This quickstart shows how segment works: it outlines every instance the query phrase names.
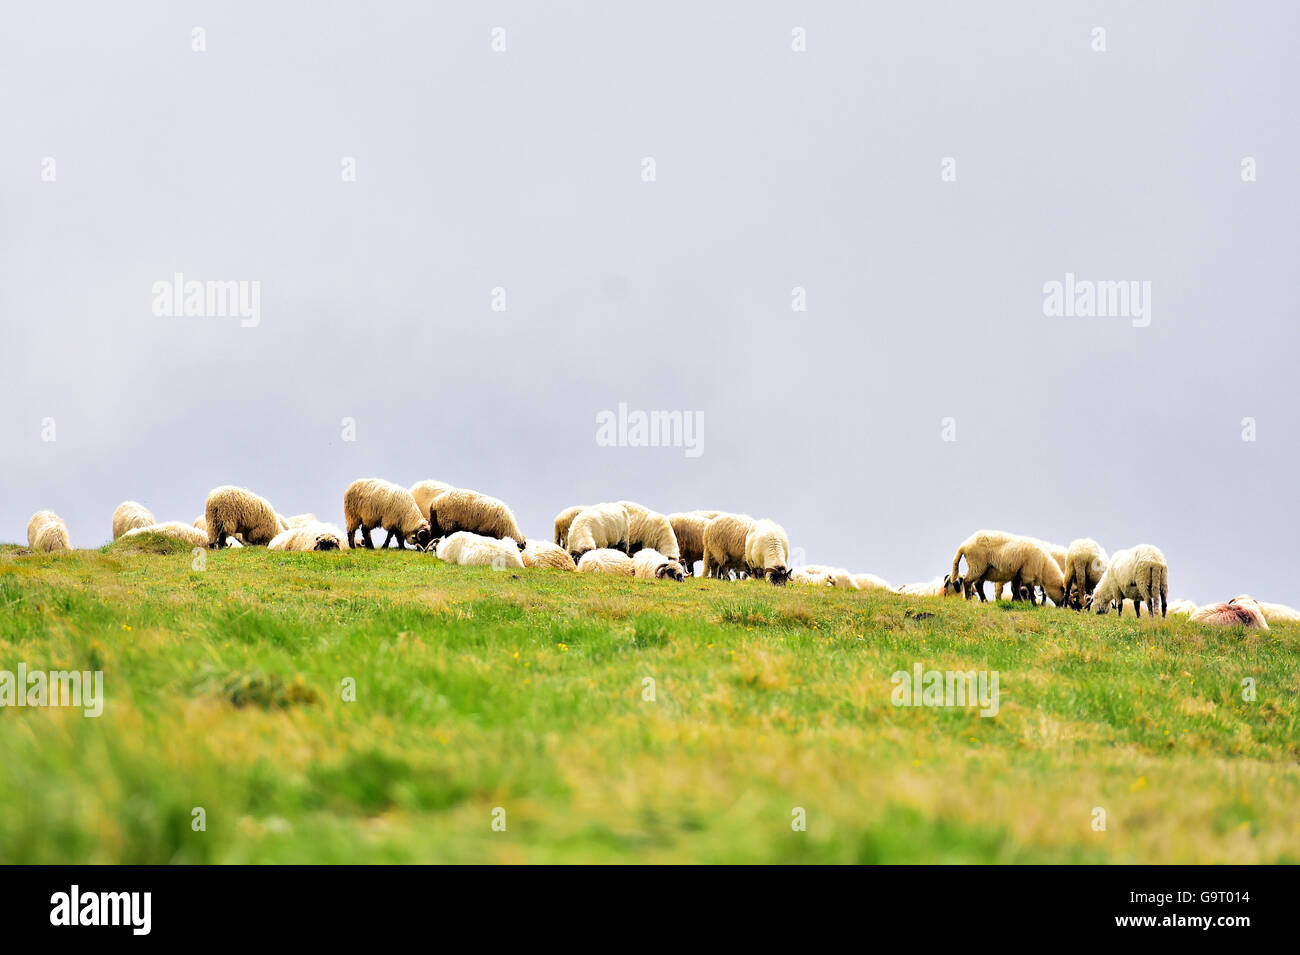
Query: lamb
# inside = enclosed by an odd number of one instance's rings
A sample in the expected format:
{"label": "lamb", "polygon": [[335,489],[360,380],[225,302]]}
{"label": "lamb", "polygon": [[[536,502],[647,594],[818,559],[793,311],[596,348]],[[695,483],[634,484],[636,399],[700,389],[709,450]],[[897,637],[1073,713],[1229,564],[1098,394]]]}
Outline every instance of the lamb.
{"label": "lamb", "polygon": [[201,530],[195,526],[188,525],[181,521],[170,521],[133,528],[125,532],[122,537],[127,538],[148,533],[155,533],[174,540],[194,546],[206,546],[209,542],[206,529]]}
{"label": "lamb", "polygon": [[1167,614],[1167,563],[1161,551],[1152,545],[1138,545],[1114,554],[1093,594],[1091,608],[1100,615],[1109,611],[1112,602],[1118,603],[1121,616],[1123,611],[1122,599],[1128,597],[1134,601],[1134,610],[1140,618],[1140,604],[1145,601],[1152,616],[1155,617],[1155,599],[1159,597],[1162,618]]}
{"label": "lamb", "polygon": [[1102,576],[1109,561],[1106,551],[1094,540],[1086,538],[1073,540],[1068,548],[1065,572],[1065,605],[1076,609],[1081,609],[1087,597],[1093,593]]}
{"label": "lamb", "polygon": [[891,587],[889,583],[879,576],[869,573],[851,575],[854,582],[858,590],[881,590],[893,592],[894,588]]}
{"label": "lamb", "polygon": [[703,563],[704,576],[721,578],[730,571],[741,573],[746,572],[745,545],[749,533],[755,522],[749,515],[723,513],[710,520],[705,529]]}
{"label": "lamb", "polygon": [[629,535],[629,518],[625,506],[615,503],[603,503],[585,508],[574,518],[567,535],[566,548],[580,567],[581,557],[591,550],[616,548],[627,552]]}
{"label": "lamb", "polygon": [[1249,628],[1268,630],[1270,628],[1259,603],[1252,598],[1242,595],[1226,603],[1220,602],[1199,607],[1189,618],[1192,621],[1224,626],[1240,625]]}
{"label": "lamb", "polygon": [[499,569],[511,568],[524,569],[525,564],[520,552],[522,547],[511,537],[498,538],[481,535],[466,531],[458,531],[440,539],[435,548],[436,556],[442,561],[464,566],[489,566]]}
{"label": "lamb", "polygon": [[267,544],[280,532],[287,529],[287,525],[267,500],[244,488],[226,485],[213,489],[206,498],[205,513],[209,548],[226,547],[226,539],[231,536],[239,536],[245,544]]}
{"label": "lamb", "polygon": [[[1300,611],[1283,604],[1260,601],[1254,601],[1259,607],[1266,622],[1270,624],[1279,623],[1300,623]],[[1231,602],[1233,603],[1242,602],[1254,599],[1244,595],[1240,595]],[[1173,612],[1172,605],[1169,612]]]}
{"label": "lamb", "polygon": [[462,531],[498,539],[512,539],[521,551],[526,545],[526,540],[510,508],[501,500],[472,490],[453,488],[444,491],[433,500],[428,512],[429,524],[444,537]]}
{"label": "lamb", "polygon": [[71,546],[66,525],[58,515],[48,510],[42,510],[33,515],[29,522],[27,529],[29,547],[37,552],[71,551]]}
{"label": "lamb", "polygon": [[[980,530],[960,545],[954,558],[950,575],[945,580],[945,585],[958,581],[966,596],[976,592],[982,602],[987,601],[983,589],[984,581],[993,581],[996,586],[1010,581],[1014,593],[1019,594],[1022,587],[1029,587],[1032,601],[1033,587],[1040,586],[1045,596],[1059,606],[1064,597],[1064,576],[1060,566],[1046,547],[1035,540],[999,531]],[[964,579],[959,576],[959,564],[964,556],[967,563],[967,574]]]}
{"label": "lamb", "polygon": [[641,548],[633,557],[633,576],[644,579],[662,579],[666,578],[678,581],[683,581],[686,575],[684,570],[678,561],[652,548]]}
{"label": "lamb", "polygon": [[563,547],[538,538],[530,538],[521,554],[525,567],[532,569],[552,569],[568,571],[576,571],[576,563]]}
{"label": "lamb", "polygon": [[784,586],[790,577],[788,536],[784,528],[767,518],[755,522],[745,537],[745,563],[750,577],[762,577],[775,586]]}
{"label": "lamb", "polygon": [[634,562],[632,558],[622,551],[609,548],[598,548],[585,552],[577,564],[577,571],[587,573],[599,573],[629,576],[634,575]]}
{"label": "lamb", "polygon": [[424,549],[432,539],[431,524],[420,511],[411,492],[405,488],[382,479],[358,479],[345,490],[344,509],[347,543],[350,550],[355,547],[355,532],[361,528],[363,545],[368,549],[374,548],[370,530],[381,527],[388,532],[382,547],[387,548],[395,536],[399,549],[405,549],[405,543],[411,543],[418,549]]}
{"label": "lamb", "polygon": [[720,513],[716,511],[697,510],[688,512],[679,512],[666,515],[679,545],[680,560],[689,575],[694,575],[694,563],[704,558],[704,532],[708,522]]}
{"label": "lamb", "polygon": [[268,546],[269,551],[291,551],[300,552],[341,550],[343,546],[344,532],[331,524],[323,522],[293,526],[277,535]]}
{"label": "lamb", "polygon": [[557,515],[554,521],[554,540],[555,544],[567,550],[567,539],[572,522],[581,511],[585,509],[587,505],[579,505],[566,508]]}
{"label": "lamb", "polygon": [[670,521],[664,515],[631,501],[620,501],[629,515],[628,553],[633,554],[643,548],[654,549],[673,560],[679,560],[680,556],[679,546]]}
{"label": "lamb", "polygon": [[432,504],[436,498],[446,491],[453,490],[453,487],[445,482],[430,479],[417,482],[410,487],[410,491],[415,500],[421,515],[428,515]]}
{"label": "lamb", "polygon": [[135,501],[124,501],[115,509],[112,522],[114,541],[131,529],[155,524],[156,520],[151,512],[141,504]]}

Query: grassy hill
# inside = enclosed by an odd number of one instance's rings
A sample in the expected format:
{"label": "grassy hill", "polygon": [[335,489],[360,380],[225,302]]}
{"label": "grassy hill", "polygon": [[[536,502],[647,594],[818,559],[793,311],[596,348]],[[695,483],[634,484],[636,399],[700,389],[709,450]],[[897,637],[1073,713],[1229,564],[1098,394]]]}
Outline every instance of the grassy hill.
{"label": "grassy hill", "polygon": [[[1253,632],[1017,606],[691,579],[681,584],[560,573],[451,567],[414,552],[282,554],[251,548],[206,554],[206,569],[194,570],[189,549],[150,540],[64,555],[36,557],[0,547],[0,669],[102,669],[107,701],[100,719],[70,708],[0,708],[0,861],[31,862],[1256,862],[1300,862],[1300,628]],[[972,708],[895,707],[891,673],[925,669],[999,671],[999,713],[984,719]],[[1244,679],[1256,681],[1256,700],[1243,700]],[[1106,810],[1106,830],[1093,830],[1096,807]],[[797,808],[806,814],[806,832],[791,829]],[[495,808],[505,809],[505,831],[493,830]],[[203,808],[206,831],[193,830],[195,807]]]}

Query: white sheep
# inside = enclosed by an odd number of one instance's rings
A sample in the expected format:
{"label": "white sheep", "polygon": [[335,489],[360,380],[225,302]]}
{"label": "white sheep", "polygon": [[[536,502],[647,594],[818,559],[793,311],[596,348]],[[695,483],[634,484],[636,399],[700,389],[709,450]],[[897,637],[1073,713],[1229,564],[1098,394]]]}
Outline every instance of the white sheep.
{"label": "white sheep", "polygon": [[1089,538],[1072,540],[1067,552],[1065,575],[1065,596],[1064,605],[1080,609],[1094,591],[1102,576],[1109,562],[1109,557],[1099,543]]}
{"label": "white sheep", "polygon": [[205,518],[210,548],[227,547],[226,539],[237,535],[247,544],[266,544],[287,526],[269,502],[248,489],[226,485],[214,489],[208,495],[205,506]]}
{"label": "white sheep", "polygon": [[[1262,601],[1254,601],[1261,611],[1267,623],[1271,624],[1278,623],[1300,623],[1300,612],[1287,605]],[[1235,601],[1254,600],[1247,595],[1241,595],[1233,600]],[[1171,604],[1170,613],[1174,612]]]}
{"label": "white sheep", "polygon": [[442,561],[463,566],[489,566],[499,569],[511,568],[524,569],[525,565],[520,553],[520,545],[511,537],[499,538],[485,536],[466,531],[459,531],[439,540],[435,549],[436,556]]}
{"label": "white sheep", "polygon": [[704,539],[703,572],[706,577],[724,578],[728,573],[742,574],[747,572],[745,546],[748,535],[755,522],[749,515],[721,513],[706,524]]}
{"label": "white sheep", "polygon": [[[977,594],[982,603],[986,598],[983,589],[984,582],[991,581],[1000,588],[1001,584],[1011,582],[1013,593],[1020,594],[1022,588],[1029,588],[1032,601],[1033,588],[1039,585],[1056,606],[1062,603],[1064,596],[1064,576],[1061,566],[1046,545],[1034,539],[999,531],[979,530],[960,545],[954,558],[949,576],[945,578],[945,585],[956,582],[966,595]],[[968,571],[963,579],[959,572],[959,565],[964,556]]]}
{"label": "white sheep", "polygon": [[1152,545],[1137,545],[1113,555],[1093,594],[1091,607],[1098,614],[1107,614],[1113,602],[1118,605],[1121,616],[1123,611],[1123,597],[1133,599],[1135,613],[1140,617],[1140,604],[1145,602],[1152,616],[1155,616],[1155,600],[1159,599],[1162,618],[1167,614],[1167,563],[1162,552]]}
{"label": "white sheep", "polygon": [[745,541],[745,564],[750,577],[762,577],[775,586],[784,586],[790,577],[788,536],[784,528],[770,519],[764,518],[755,522],[748,531]]}
{"label": "white sheep", "polygon": [[568,552],[561,546],[539,538],[529,538],[521,554],[525,567],[532,569],[553,569],[567,571],[576,571],[576,564]]}
{"label": "white sheep", "polygon": [[66,525],[58,515],[48,510],[42,510],[33,515],[29,522],[27,529],[29,547],[35,552],[45,552],[68,551],[72,549]]}
{"label": "white sheep", "polygon": [[609,548],[599,548],[585,552],[577,564],[578,571],[585,573],[599,573],[626,576],[632,576],[634,572],[634,559],[622,551]]}
{"label": "white sheep", "polygon": [[443,493],[454,489],[452,485],[436,480],[429,479],[417,482],[410,487],[410,491],[422,516],[428,517],[432,503]]}
{"label": "white sheep", "polygon": [[367,549],[373,549],[371,530],[382,527],[388,533],[382,546],[387,548],[395,536],[399,549],[404,549],[407,542],[411,543],[418,549],[423,549],[432,538],[430,522],[420,511],[411,492],[406,488],[382,479],[359,479],[348,486],[344,498],[344,509],[347,543],[349,548],[355,548],[355,533],[360,527],[363,544]]}
{"label": "white sheep", "polygon": [[427,514],[430,524],[439,536],[447,536],[462,531],[499,539],[511,538],[521,550],[526,544],[526,540],[510,508],[501,500],[476,491],[462,488],[451,488],[434,497]]}
{"label": "white sheep", "polygon": [[884,579],[876,575],[869,573],[852,574],[852,578],[858,590],[881,590],[889,592],[894,592],[894,588]]}
{"label": "white sheep", "polygon": [[302,514],[294,515],[282,518],[289,529],[299,528],[322,523],[313,513],[303,513]]}
{"label": "white sheep", "polygon": [[567,551],[567,541],[570,527],[573,521],[579,513],[587,507],[587,505],[578,505],[566,508],[557,515],[554,521],[554,543]]}
{"label": "white sheep", "polygon": [[960,582],[954,583],[949,579],[935,576],[931,581],[905,584],[896,589],[899,594],[911,596],[938,597],[957,596],[961,595],[961,587]]}
{"label": "white sheep", "polygon": [[1174,615],[1190,616],[1198,609],[1196,604],[1192,601],[1187,599],[1178,599],[1170,602],[1167,608],[1167,615]]}
{"label": "white sheep", "polygon": [[656,550],[673,560],[680,560],[680,549],[672,525],[668,518],[664,515],[631,501],[618,501],[626,510],[629,519],[628,542],[628,553],[633,554],[640,549],[647,548]]}
{"label": "white sheep", "polygon": [[718,511],[697,510],[686,512],[676,512],[666,516],[672,528],[679,547],[680,561],[688,574],[693,576],[695,562],[703,559],[704,551],[704,532],[709,521],[719,515]]}
{"label": "white sheep", "polygon": [[152,513],[143,505],[135,501],[124,501],[115,509],[112,522],[113,534],[113,539],[117,539],[133,528],[145,527],[157,523]]}
{"label": "white sheep", "polygon": [[206,546],[209,542],[207,532],[193,526],[180,521],[169,521],[130,529],[123,534],[122,539],[145,534],[157,534],[193,546]]}
{"label": "white sheep", "polygon": [[601,503],[583,509],[573,520],[568,532],[566,547],[574,560],[580,564],[581,558],[589,551],[600,549],[620,549],[627,553],[629,536],[629,517],[625,507],[617,503]]}
{"label": "white sheep", "polygon": [[685,572],[680,563],[676,560],[652,548],[641,548],[633,557],[633,575],[639,578],[648,579],[668,579],[680,581],[685,579]]}
{"label": "white sheep", "polygon": [[342,550],[345,535],[343,531],[331,524],[324,521],[292,527],[276,536],[268,545],[268,549],[274,551],[292,551],[301,552]]}
{"label": "white sheep", "polygon": [[1270,627],[1258,602],[1248,596],[1243,595],[1226,603],[1220,602],[1202,606],[1190,615],[1189,621],[1224,626],[1241,626],[1269,631]]}

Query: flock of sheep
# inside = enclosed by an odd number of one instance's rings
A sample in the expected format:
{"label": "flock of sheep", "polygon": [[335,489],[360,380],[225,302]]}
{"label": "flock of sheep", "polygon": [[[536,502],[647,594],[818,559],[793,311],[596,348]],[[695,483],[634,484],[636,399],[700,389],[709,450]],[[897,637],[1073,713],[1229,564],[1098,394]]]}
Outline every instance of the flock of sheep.
{"label": "flock of sheep", "polygon": [[[763,579],[780,587],[788,582],[860,590],[883,590],[908,595],[987,600],[983,585],[992,582],[995,597],[1103,613],[1131,609],[1139,618],[1144,603],[1150,615],[1182,614],[1200,622],[1268,629],[1269,622],[1300,622],[1300,612],[1284,605],[1262,602],[1245,595],[1199,608],[1189,600],[1168,601],[1168,567],[1163,553],[1152,545],[1140,544],[1109,556],[1094,539],[1075,539],[1068,548],[1027,536],[987,530],[978,531],[960,544],[947,576],[894,588],[880,577],[819,565],[791,566],[788,535],[775,521],[705,509],[664,515],[631,501],[572,506],[555,517],[553,541],[524,537],[510,508],[498,498],[429,479],[407,488],[378,478],[353,481],[344,494],[345,531],[310,514],[282,517],[267,500],[246,489],[227,485],[209,492],[203,513],[192,524],[176,521],[157,523],[147,508],[132,500],[119,505],[113,516],[113,538],[156,533],[191,545],[213,547],[260,545],[279,551],[339,550],[344,546],[373,548],[372,530],[387,532],[381,547],[410,545],[450,563],[501,568],[540,568],[683,581],[701,561],[704,576],[725,579]],[[67,526],[51,511],[40,511],[28,523],[28,543],[33,552],[71,550]]]}

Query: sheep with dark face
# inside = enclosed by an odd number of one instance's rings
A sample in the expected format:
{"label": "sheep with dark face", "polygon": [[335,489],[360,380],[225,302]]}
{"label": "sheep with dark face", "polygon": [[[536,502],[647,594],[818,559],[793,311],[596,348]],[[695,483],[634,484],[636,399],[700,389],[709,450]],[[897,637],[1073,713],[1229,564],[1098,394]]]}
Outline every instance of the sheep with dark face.
{"label": "sheep with dark face", "polygon": [[573,520],[568,532],[566,547],[576,563],[580,563],[583,556],[592,550],[609,549],[622,550],[626,555],[629,548],[629,517],[625,507],[617,503],[600,503],[583,509]]}
{"label": "sheep with dark face", "polygon": [[342,550],[344,533],[334,525],[320,522],[290,528],[277,535],[268,545],[268,549],[274,551],[292,551],[301,552]]}
{"label": "sheep with dark face", "polygon": [[520,551],[526,546],[526,540],[510,508],[501,500],[469,489],[453,488],[442,492],[433,499],[428,514],[430,524],[436,534],[445,537],[461,531],[498,539],[510,538]]}
{"label": "sheep with dark face", "polygon": [[398,549],[405,549],[405,544],[410,543],[418,549],[424,549],[433,537],[429,520],[422,515],[411,492],[406,488],[381,479],[360,479],[352,483],[345,492],[344,505],[347,544],[350,549],[355,547],[355,532],[360,528],[364,547],[372,550],[374,545],[370,535],[373,529],[382,528],[388,532],[382,547],[387,548],[396,536]]}
{"label": "sheep with dark face", "polygon": [[754,524],[754,519],[746,515],[721,513],[711,520],[705,527],[703,563],[705,577],[724,579],[731,573],[744,574],[748,570],[745,547],[748,535]]}
{"label": "sheep with dark face", "polygon": [[[982,584],[991,580],[1000,591],[1002,583],[1012,583],[1012,593],[1019,594],[1022,587],[1028,588],[1031,595],[1036,584],[1057,606],[1064,600],[1064,576],[1060,563],[1046,544],[1035,539],[999,531],[981,530],[967,538],[959,547],[953,561],[951,571],[944,581],[945,591],[950,586],[961,590],[967,598],[976,593],[981,602],[987,601]],[[968,565],[965,579],[960,575],[959,566],[964,557]]]}
{"label": "sheep with dark face", "polygon": [[1137,545],[1132,548],[1119,551],[1114,554],[1094,592],[1089,607],[1098,614],[1107,614],[1113,602],[1123,614],[1123,598],[1132,598],[1136,615],[1141,616],[1140,605],[1145,602],[1152,617],[1156,615],[1155,605],[1158,597],[1161,608],[1160,617],[1167,614],[1168,567],[1163,552],[1151,545]]}
{"label": "sheep with dark face", "polygon": [[216,488],[209,493],[205,503],[205,520],[209,548],[228,547],[228,539],[234,536],[251,545],[266,545],[280,532],[288,529],[287,524],[267,500],[247,489],[228,485]]}
{"label": "sheep with dark face", "polygon": [[[789,565],[789,540],[784,528],[769,519],[761,519],[753,524],[745,538],[745,560],[747,571],[751,577],[762,577],[775,586],[784,586],[790,578],[791,572]],[[847,575],[850,586],[854,586],[851,575]]]}
{"label": "sheep with dark face", "polygon": [[1095,540],[1085,538],[1072,541],[1067,552],[1065,575],[1065,596],[1064,605],[1079,610],[1095,590],[1101,579],[1109,562],[1109,558],[1105,551]]}
{"label": "sheep with dark face", "polygon": [[642,548],[633,557],[633,576],[644,579],[669,579],[679,581],[684,581],[686,575],[680,563],[652,548]]}

